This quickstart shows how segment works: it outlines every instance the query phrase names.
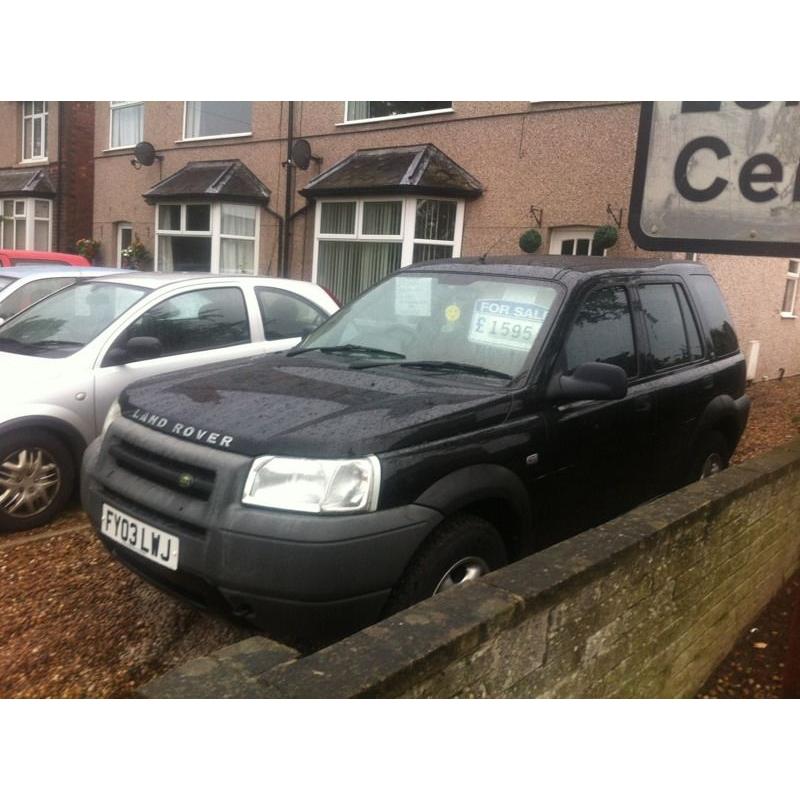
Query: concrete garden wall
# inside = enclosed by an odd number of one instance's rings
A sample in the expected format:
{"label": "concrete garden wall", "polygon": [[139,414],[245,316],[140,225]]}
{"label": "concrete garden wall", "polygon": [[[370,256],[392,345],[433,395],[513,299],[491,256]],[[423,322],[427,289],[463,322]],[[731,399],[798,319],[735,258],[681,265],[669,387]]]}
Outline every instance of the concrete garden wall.
{"label": "concrete garden wall", "polygon": [[139,690],[143,697],[675,697],[694,695],[746,627],[800,564],[800,440],[711,478],[651,502],[619,518],[509,566],[459,590],[438,596],[307,657],[262,637],[254,637],[176,669]]}

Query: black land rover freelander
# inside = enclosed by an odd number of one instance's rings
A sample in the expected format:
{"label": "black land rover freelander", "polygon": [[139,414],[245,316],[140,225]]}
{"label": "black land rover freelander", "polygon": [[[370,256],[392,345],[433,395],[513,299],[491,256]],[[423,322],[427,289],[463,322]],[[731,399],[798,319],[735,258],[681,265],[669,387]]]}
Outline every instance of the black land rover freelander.
{"label": "black land rover freelander", "polygon": [[82,501],[104,543],[121,561],[153,583],[204,606],[238,614],[277,636],[304,632],[315,622],[343,632],[366,624],[618,514],[647,499],[725,468],[749,415],[744,362],[719,289],[705,267],[693,262],[567,257],[512,257],[437,261],[406,268],[384,280],[332,317],[295,349],[142,381],[125,390],[83,463]]}

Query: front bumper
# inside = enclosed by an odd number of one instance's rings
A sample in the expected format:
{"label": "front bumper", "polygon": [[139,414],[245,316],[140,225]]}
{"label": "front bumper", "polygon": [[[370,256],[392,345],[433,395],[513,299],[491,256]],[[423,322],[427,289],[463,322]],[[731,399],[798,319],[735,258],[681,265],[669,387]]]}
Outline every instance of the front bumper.
{"label": "front bumper", "polygon": [[[117,420],[104,438],[96,440],[85,452],[81,486],[82,504],[98,531],[103,502],[180,538],[180,557],[177,571],[169,570],[98,534],[114,556],[152,583],[199,606],[236,615],[277,636],[289,637],[351,631],[376,622],[391,590],[421,542],[441,522],[441,515],[430,508],[412,505],[357,515],[324,516],[252,508],[241,504],[242,489],[253,459],[177,440],[124,419]],[[170,481],[170,470],[176,467],[212,475],[207,496],[196,496],[177,489],[177,481]]]}

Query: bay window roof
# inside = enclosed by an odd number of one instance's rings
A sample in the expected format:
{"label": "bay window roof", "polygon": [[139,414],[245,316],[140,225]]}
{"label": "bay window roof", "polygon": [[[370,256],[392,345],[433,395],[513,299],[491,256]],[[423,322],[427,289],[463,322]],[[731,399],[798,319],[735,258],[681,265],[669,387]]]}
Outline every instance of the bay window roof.
{"label": "bay window roof", "polygon": [[0,171],[0,197],[8,197],[12,196],[21,197],[27,196],[48,198],[54,197],[56,193],[48,173],[45,169],[5,169]]}
{"label": "bay window roof", "polygon": [[441,197],[476,197],[484,191],[478,180],[431,143],[418,145],[387,148],[358,150],[320,174],[309,182],[300,193],[307,197],[321,197],[378,194],[400,194],[433,195]]}
{"label": "bay window roof", "polygon": [[162,201],[175,200],[235,201],[245,203],[267,205],[271,192],[255,175],[251,170],[238,159],[232,160],[204,161],[189,162],[179,170],[161,181],[142,194],[149,204]]}

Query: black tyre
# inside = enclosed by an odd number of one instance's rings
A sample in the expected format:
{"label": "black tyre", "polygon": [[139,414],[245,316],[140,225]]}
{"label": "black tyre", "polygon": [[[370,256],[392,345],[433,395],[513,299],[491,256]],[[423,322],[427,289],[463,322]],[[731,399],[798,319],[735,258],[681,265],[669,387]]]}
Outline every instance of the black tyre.
{"label": "black tyre", "polygon": [[73,459],[67,447],[56,437],[45,431],[28,430],[14,432],[0,438],[0,532],[7,532],[31,529],[47,523],[59,513],[71,496],[75,480],[75,469]]}
{"label": "black tyre", "polygon": [[704,434],[700,439],[695,449],[690,468],[689,480],[693,482],[704,479],[720,472],[728,467],[730,456],[729,445],[725,437],[719,431],[711,431]]}
{"label": "black tyre", "polygon": [[462,514],[444,521],[413,558],[405,573],[393,591],[383,612],[383,616],[389,616],[420,601],[459,585],[475,579],[506,564],[507,556],[502,538],[494,526],[480,517]]}

